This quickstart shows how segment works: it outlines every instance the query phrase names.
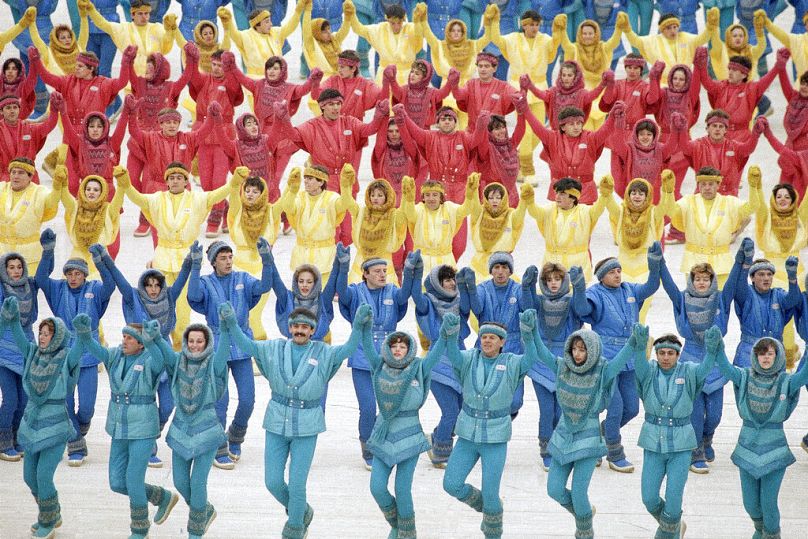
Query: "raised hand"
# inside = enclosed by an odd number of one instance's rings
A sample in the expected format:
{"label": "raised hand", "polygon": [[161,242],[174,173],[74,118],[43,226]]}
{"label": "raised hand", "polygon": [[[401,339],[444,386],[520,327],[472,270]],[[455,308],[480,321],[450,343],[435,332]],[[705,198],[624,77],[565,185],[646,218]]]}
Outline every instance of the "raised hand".
{"label": "raised hand", "polygon": [[382,99],[377,102],[375,109],[375,113],[380,116],[389,117],[390,107],[388,99]]}
{"label": "raised hand", "polygon": [[753,128],[753,133],[756,135],[760,135],[764,133],[769,127],[768,121],[766,117],[760,114],[755,120]]}
{"label": "raised hand", "polygon": [[124,101],[124,105],[125,109],[129,114],[133,114],[136,110],[137,106],[137,98],[132,94],[130,94],[125,97]]}
{"label": "raised hand", "polygon": [[605,198],[611,197],[614,191],[614,180],[612,176],[607,174],[608,175],[604,175],[598,187],[599,195]]}
{"label": "raised hand", "polygon": [[613,71],[609,70],[608,70],[603,73],[601,77],[601,81],[605,84],[610,85],[608,84],[613,84],[615,79],[615,75]]}
{"label": "raised hand", "polygon": [[708,59],[708,52],[707,48],[702,46],[697,48],[695,54],[694,59],[694,63],[697,67],[702,68],[706,68]]}
{"label": "raised hand", "polygon": [[336,247],[336,257],[340,264],[347,266],[350,262],[350,248],[343,245],[342,242],[339,242]]}
{"label": "raised hand", "polygon": [[675,175],[672,170],[668,169],[664,169],[661,174],[661,182],[662,192],[670,194],[674,193],[675,185]]}
{"label": "raised hand", "polygon": [[350,191],[356,182],[356,174],[353,166],[349,163],[344,164],[340,173],[340,186],[342,190]]}
{"label": "raised hand", "polygon": [[413,178],[408,176],[404,176],[402,180],[402,199],[410,202],[414,202],[415,190],[415,184]]}
{"label": "raised hand", "polygon": [[413,271],[420,265],[420,267],[423,267],[423,261],[422,261],[420,249],[408,253],[405,261],[405,269]]}
{"label": "raised hand", "polygon": [[663,254],[660,242],[656,240],[648,249],[647,256],[649,268],[654,267],[658,268],[661,263],[663,258]]}
{"label": "raised hand", "polygon": [[520,93],[515,93],[511,95],[511,100],[517,113],[520,114],[524,114],[528,109],[527,99],[526,99],[524,94]]}
{"label": "raised hand", "polygon": [[659,80],[666,66],[665,62],[658,60],[654,62],[654,63],[650,71],[650,75],[649,76],[657,80]]}
{"label": "raised hand", "polygon": [[158,320],[148,320],[143,323],[143,331],[142,333],[144,342],[152,342],[160,338],[160,324]]}
{"label": "raised hand", "polygon": [[789,256],[786,261],[785,266],[789,281],[795,281],[797,277],[797,273],[799,261],[798,257],[794,256]]}
{"label": "raised hand", "polygon": [[61,112],[65,112],[65,104],[64,99],[61,93],[57,91],[53,91],[50,95],[50,98],[49,98],[52,109]]}
{"label": "raised hand", "polygon": [[174,31],[178,29],[177,20],[177,14],[166,14],[163,18],[163,26],[165,31],[169,32]]}
{"label": "raised hand", "polygon": [[569,270],[569,274],[571,283],[574,288],[581,287],[585,287],[585,280],[581,266],[572,266]]}
{"label": "raised hand", "polygon": [[222,55],[222,62],[223,68],[225,72],[229,72],[236,69],[235,57],[233,53],[229,51],[225,51]]}
{"label": "raised hand", "polygon": [[283,101],[277,102],[273,105],[273,109],[275,117],[280,120],[284,122],[288,122],[290,118],[289,110],[286,100],[281,100]]}
{"label": "raised hand", "polygon": [[131,63],[133,62],[136,56],[139,48],[135,45],[130,45],[125,48],[123,54],[123,58],[126,62]]}
{"label": "raised hand", "polygon": [[191,262],[193,266],[197,267],[201,267],[202,260],[203,256],[203,247],[198,241],[194,241],[190,248],[189,253],[191,258]]}
{"label": "raised hand", "polygon": [[756,189],[761,188],[762,184],[762,175],[761,170],[758,165],[754,165],[749,168],[748,172],[747,179],[749,186]]}
{"label": "raised hand", "polygon": [[523,275],[522,282],[523,286],[530,287],[534,287],[537,282],[539,273],[538,268],[534,265],[530,265],[525,271]]}
{"label": "raised hand", "polygon": [[292,193],[296,193],[299,191],[301,183],[301,172],[299,167],[294,167],[291,171],[287,179],[287,187]]}
{"label": "raised hand", "polygon": [[[186,60],[191,61],[194,63],[198,63],[200,56],[199,50],[194,42],[188,41],[183,48],[186,56]],[[227,10],[223,8],[218,8],[221,9]]]}
{"label": "raised hand", "polygon": [[40,235],[40,243],[44,251],[45,250],[53,250],[55,246],[56,240],[56,235],[54,231],[50,228],[46,228]]}
{"label": "raised hand", "polygon": [[10,296],[3,301],[2,308],[0,311],[0,315],[5,322],[10,322],[15,320],[19,318],[19,309],[18,302],[16,297]]}
{"label": "raised hand", "polygon": [[777,54],[777,63],[785,65],[784,64],[791,58],[791,54],[788,48],[782,48],[778,49]]}
{"label": "raised hand", "polygon": [[392,64],[384,68],[383,73],[383,79],[389,82],[391,82],[396,79],[397,75],[397,70],[396,65]]}
{"label": "raised hand", "polygon": [[271,246],[268,242],[264,237],[260,237],[256,243],[256,247],[259,255],[264,265],[270,265],[273,261],[273,257],[271,249]]}
{"label": "raised hand", "polygon": [[98,243],[95,243],[88,248],[89,253],[92,255],[92,260],[96,267],[100,266],[103,262],[107,253],[107,252],[104,246]]}
{"label": "raised hand", "polygon": [[520,331],[523,333],[532,333],[532,332],[536,325],[536,309],[529,309],[519,314]]}
{"label": "raised hand", "polygon": [[314,83],[319,83],[322,79],[324,75],[324,74],[323,70],[317,67],[316,67],[311,70],[309,78]]}
{"label": "raised hand", "polygon": [[717,354],[723,347],[723,341],[720,329],[714,325],[706,330],[704,334],[705,350],[710,354]]}
{"label": "raised hand", "polygon": [[632,334],[629,338],[628,345],[636,351],[646,351],[649,333],[649,327],[638,323],[635,323],[632,330]]}
{"label": "raised hand", "polygon": [[440,329],[440,336],[445,339],[448,340],[452,338],[457,338],[460,330],[460,318],[455,314],[450,312],[445,314],[444,314]]}
{"label": "raised hand", "polygon": [[521,75],[520,76],[519,80],[520,84],[520,89],[524,92],[531,86],[532,82],[531,78],[530,78],[529,74],[525,73]]}
{"label": "raised hand", "polygon": [[41,59],[41,55],[36,47],[32,45],[33,46],[29,46],[27,51],[28,55],[30,61],[37,61]]}
{"label": "raised hand", "polygon": [[744,252],[746,262],[750,263],[754,260],[755,246],[753,241],[750,237],[745,237],[742,241],[741,246]]}
{"label": "raised hand", "polygon": [[235,311],[232,306],[228,301],[223,303],[219,304],[218,311],[219,316],[220,324],[226,327],[233,327],[237,324]]}
{"label": "raised hand", "polygon": [[460,72],[456,68],[452,67],[448,73],[447,82],[450,86],[455,87],[459,84],[460,78]]}
{"label": "raised hand", "polygon": [[535,192],[533,186],[526,182],[521,185],[520,190],[520,199],[529,205],[533,203],[535,199]]}
{"label": "raised hand", "polygon": [[88,314],[84,313],[80,313],[73,319],[72,324],[75,331],[78,337],[83,338],[91,338],[92,332],[91,320]]}
{"label": "raised hand", "polygon": [[217,14],[220,19],[225,25],[232,20],[232,15],[230,11],[224,7],[219,7],[217,10]]}
{"label": "raised hand", "polygon": [[687,121],[685,117],[681,113],[677,112],[673,112],[671,116],[671,124],[674,131],[681,132],[687,130]]}
{"label": "raised hand", "polygon": [[352,325],[352,329],[362,331],[371,328],[373,323],[373,312],[371,306],[367,304],[363,304],[358,307]]}

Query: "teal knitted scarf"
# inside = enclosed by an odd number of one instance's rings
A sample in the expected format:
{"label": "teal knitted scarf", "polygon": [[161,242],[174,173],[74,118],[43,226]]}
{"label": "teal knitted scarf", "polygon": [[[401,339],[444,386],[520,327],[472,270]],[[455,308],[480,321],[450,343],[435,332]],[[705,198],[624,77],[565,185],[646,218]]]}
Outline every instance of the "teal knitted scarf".
{"label": "teal knitted scarf", "polygon": [[[594,331],[582,329],[571,334],[566,340],[564,350],[564,358],[559,364],[557,380],[556,394],[563,413],[568,423],[573,427],[581,424],[592,411],[593,406],[599,397],[596,393],[606,363],[602,356],[602,347],[600,338]],[[582,364],[577,366],[572,356],[572,341],[579,336],[583,341],[587,350],[587,360]]]}
{"label": "teal knitted scarf", "polygon": [[[782,343],[770,338],[765,338],[775,344],[776,358],[772,366],[767,369],[762,368],[755,353],[751,352],[751,365],[747,379],[747,399],[750,410],[758,422],[765,422],[768,418],[772,408],[779,395],[781,386],[788,376],[785,372],[786,359]],[[761,340],[760,338],[755,344]]]}
{"label": "teal knitted scarf", "polygon": [[570,288],[570,278],[568,273],[566,273],[559,289],[557,292],[551,292],[543,279],[538,280],[541,293],[538,297],[537,316],[542,336],[547,340],[553,340],[560,334],[566,323],[572,299],[572,292]]}
{"label": "teal knitted scarf", "polygon": [[685,312],[690,328],[697,343],[703,345],[704,341],[704,334],[714,323],[717,308],[720,297],[717,285],[717,279],[713,278],[710,286],[706,292],[698,292],[693,285],[690,275],[688,273],[686,290],[684,292]]}

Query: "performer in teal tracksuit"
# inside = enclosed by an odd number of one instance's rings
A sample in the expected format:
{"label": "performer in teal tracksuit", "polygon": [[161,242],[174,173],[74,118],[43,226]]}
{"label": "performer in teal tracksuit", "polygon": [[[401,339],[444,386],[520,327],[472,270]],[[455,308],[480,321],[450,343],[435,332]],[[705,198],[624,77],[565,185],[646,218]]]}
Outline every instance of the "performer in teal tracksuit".
{"label": "performer in teal tracksuit", "polygon": [[10,329],[12,337],[24,359],[23,383],[28,399],[18,432],[18,437],[25,452],[24,465],[24,479],[39,507],[37,522],[31,528],[34,537],[52,537],[54,528],[61,525],[60,507],[54,481],[54,474],[64,452],[67,443],[76,433],[65,407],[65,397],[73,391],[81,366],[82,347],[68,348],[70,334],[60,318],[49,317],[40,322],[38,344],[30,342],[21,325],[19,305],[15,296],[4,299],[0,321],[0,330]]}
{"label": "performer in teal tracksuit", "polygon": [[735,449],[730,458],[739,469],[744,507],[754,523],[755,529],[754,539],[780,539],[780,514],[778,504],[778,496],[786,468],[795,462],[782,426],[797,406],[800,390],[808,380],[808,368],[803,367],[792,375],[785,373],[785,353],[782,343],[769,337],[763,337],[754,344],[751,354],[751,367],[742,368],[729,364],[723,342],[720,338],[715,355],[715,360],[723,375],[734,385],[736,406],[743,423]]}
{"label": "performer in teal tracksuit", "polygon": [[149,320],[144,325],[144,337],[147,352],[154,357],[162,357],[176,404],[175,413],[167,435],[166,442],[172,450],[172,472],[174,484],[190,508],[188,524],[189,539],[202,537],[216,516],[215,508],[208,502],[207,489],[208,476],[218,447],[227,440],[224,430],[216,415],[215,404],[224,394],[228,378],[227,364],[230,354],[230,338],[228,334],[223,335],[214,354],[213,335],[210,329],[202,324],[191,324],[184,330],[182,352],[174,352],[158,320]]}
{"label": "performer in teal tracksuit", "polygon": [[[263,341],[255,341],[246,336],[239,326],[234,310],[228,302],[219,306],[221,330],[230,334],[234,344],[254,357],[262,375],[268,379],[272,394],[266,410],[263,426],[266,431],[265,460],[265,482],[268,490],[287,509],[288,519],[283,530],[283,539],[303,539],[313,516],[313,509],[306,502],[306,484],[316,444],[318,434],[325,431],[324,413],[321,401],[329,380],[334,376],[344,360],[358,348],[363,329],[370,329],[373,322],[371,306],[367,305],[359,307],[354,317],[352,334],[348,342],[340,346],[331,346],[319,341],[310,340],[317,327],[315,315],[305,308],[295,309],[288,318],[292,339],[274,339]],[[287,459],[289,463],[289,483],[284,482]]]}
{"label": "performer in teal tracksuit", "polygon": [[100,345],[93,337],[91,318],[83,312],[73,320],[73,327],[77,334],[77,346],[84,348],[107,368],[111,391],[106,424],[106,431],[112,438],[109,460],[109,479],[111,491],[129,496],[130,501],[131,533],[130,539],[140,539],[146,537],[150,526],[147,501],[158,507],[153,521],[160,525],[166,520],[178,499],[178,495],[164,488],[146,483],[145,476],[154,443],[159,435],[159,417],[155,399],[159,377],[164,368],[163,356],[154,357],[144,350],[141,324],[129,324],[122,329],[123,338],[120,346],[109,348]]}
{"label": "performer in teal tracksuit", "polygon": [[[549,451],[552,457],[547,484],[548,495],[557,501],[576,518],[576,538],[585,538],[594,536],[592,524],[593,510],[588,497],[588,489],[597,461],[605,455],[607,450],[599,425],[599,414],[606,409],[615,389],[615,381],[627,362],[639,353],[644,353],[647,341],[648,328],[634,323],[631,335],[617,354],[609,361],[602,356],[602,345],[599,335],[591,330],[581,329],[571,333],[565,342],[563,357],[555,357],[542,340],[536,327],[533,341],[538,358],[556,374],[556,393],[562,413],[550,440]],[[571,474],[572,478],[571,490],[565,487]]]}
{"label": "performer in teal tracksuit", "polygon": [[[416,535],[414,508],[412,497],[412,482],[419,455],[430,448],[419,419],[419,411],[428,397],[432,370],[444,354],[446,339],[444,333],[432,344],[428,353],[423,359],[415,357],[417,342],[410,334],[397,331],[388,335],[377,354],[373,345],[372,331],[362,331],[363,347],[371,369],[374,389],[379,411],[368,444],[374,456],[370,482],[371,492],[392,529],[391,535],[400,539],[414,539]],[[387,487],[392,468],[396,466],[395,497],[390,494]]]}
{"label": "performer in teal tracksuit", "polygon": [[[692,450],[698,446],[691,418],[694,403],[713,367],[714,357],[708,354],[701,363],[679,361],[683,344],[677,336],[668,333],[656,339],[653,344],[656,355],[656,361],[648,361],[643,351],[635,356],[635,370],[638,389],[646,415],[637,444],[644,449],[641,485],[642,499],[647,509],[659,524],[655,537],[659,539],[677,539],[684,534],[687,525],[681,520],[683,492],[689,471]],[[715,325],[705,333],[705,347],[716,347],[721,332]],[[665,499],[660,498],[660,489],[664,479],[666,483]]]}
{"label": "performer in teal tracksuit", "polygon": [[[458,348],[459,318],[451,313],[444,314],[444,336],[447,340],[446,352],[462,385],[464,402],[456,424],[457,443],[450,457],[444,476],[443,487],[446,492],[483,514],[481,528],[486,538],[500,538],[503,530],[503,508],[499,493],[501,478],[505,462],[508,442],[511,436],[511,405],[515,391],[522,383],[524,377],[538,359],[533,341],[537,314],[532,309],[520,314],[520,330],[526,353],[521,355],[501,351],[505,345],[507,330],[503,325],[492,322],[482,324],[479,330],[480,348],[462,351]],[[482,492],[465,481],[479,459],[482,465]]]}

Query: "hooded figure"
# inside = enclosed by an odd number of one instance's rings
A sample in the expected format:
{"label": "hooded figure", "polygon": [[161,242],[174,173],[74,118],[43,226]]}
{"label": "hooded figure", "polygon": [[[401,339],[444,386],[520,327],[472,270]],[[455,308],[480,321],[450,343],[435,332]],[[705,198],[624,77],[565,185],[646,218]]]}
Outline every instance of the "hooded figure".
{"label": "hooded figure", "polygon": [[[121,207],[123,203],[124,191],[119,189],[110,200],[109,195],[110,188],[109,183],[105,178],[97,175],[88,175],[80,182],[76,199],[66,190],[62,190],[62,201],[65,208],[65,224],[73,246],[70,258],[81,258],[90,263],[92,258],[88,250],[91,245],[99,243],[105,246],[110,246],[110,253],[113,258],[117,255],[117,248],[116,241],[119,231]],[[100,193],[95,199],[90,200],[87,195],[87,187],[90,182],[94,182],[100,185]],[[92,271],[91,276],[96,276],[98,272]]]}
{"label": "hooded figure", "polygon": [[[24,119],[28,117],[33,110],[36,103],[36,94],[35,89],[37,76],[36,73],[31,74],[27,74],[23,62],[18,58],[7,58],[2,65],[2,73],[0,73],[0,95],[16,95],[20,100],[20,113],[19,118]],[[5,75],[6,71],[11,65],[15,65],[17,72],[16,77],[12,80],[8,80]]]}
{"label": "hooded figure", "polygon": [[[50,34],[47,46],[52,62],[48,61],[43,61],[44,65],[50,70],[56,73],[60,70],[64,74],[72,74],[75,70],[76,59],[80,49],[85,49],[88,37],[85,31],[84,46],[79,43],[73,30],[69,25],[60,24],[54,26]],[[70,45],[64,46],[57,37],[61,33],[66,31],[70,33]],[[40,47],[32,33],[32,39],[37,48],[43,56],[46,56]]]}
{"label": "hooded figure", "polygon": [[[439,39],[432,31],[427,21],[419,22],[431,52],[431,60],[435,70],[440,78],[446,78],[451,68],[456,69],[460,75],[460,83],[463,84],[473,77],[476,69],[475,60],[476,56],[490,41],[487,26],[479,39],[469,39],[466,25],[461,19],[452,19],[446,24],[443,39]],[[461,33],[459,37],[452,36],[455,27],[460,28]]]}
{"label": "hooded figure", "polygon": [[[67,167],[69,172],[68,185],[70,194],[76,197],[81,179],[91,175],[101,176],[109,181],[113,178],[113,167],[119,163],[121,146],[126,130],[129,112],[125,108],[117,124],[114,133],[110,136],[110,123],[106,115],[100,112],[89,112],[82,121],[79,135],[75,130],[68,116],[62,113],[61,117],[64,125],[63,142],[68,145]],[[100,121],[102,126],[101,136],[92,139],[89,133],[90,123],[95,120]],[[108,198],[111,199],[115,191],[114,186],[109,186]]]}
{"label": "hooded figure", "polygon": [[[615,122],[616,136],[611,145],[613,153],[617,155],[620,162],[619,170],[621,174],[619,178],[615,178],[615,189],[619,196],[624,197],[625,187],[629,179],[641,178],[653,185],[653,204],[659,203],[660,181],[660,175],[671,157],[679,151],[679,146],[684,136],[685,126],[681,125],[665,143],[660,142],[660,128],[652,119],[637,120],[631,132],[632,136],[631,140],[626,140],[622,135],[626,132],[623,126],[625,115]],[[640,143],[639,135],[640,131],[648,131],[652,133],[653,138],[650,144],[646,146]]]}
{"label": "hooded figure", "polygon": [[[520,237],[524,226],[524,217],[527,206],[520,201],[516,208],[510,206],[508,189],[502,183],[494,182],[483,187],[481,196],[477,204],[472,208],[470,226],[472,243],[475,249],[475,253],[469,265],[475,272],[479,281],[487,279],[489,275],[489,260],[492,254],[499,251],[508,253],[513,252]],[[495,192],[500,195],[495,207],[488,196]]]}
{"label": "hooded figure", "polygon": [[[342,24],[337,32],[328,32],[329,40],[323,40],[323,33],[325,28],[332,29],[328,19],[322,18],[312,18],[311,3],[305,10],[301,26],[302,34],[303,56],[310,69],[316,67],[322,70],[325,75],[330,77],[338,74],[338,57],[342,49],[342,45],[350,29],[350,24]],[[341,16],[341,6],[340,11],[339,16]]]}
{"label": "hooded figure", "polygon": [[[715,32],[711,38],[710,59],[714,75],[717,80],[727,80],[728,72],[727,65],[731,56],[742,56],[747,58],[751,61],[753,66],[757,65],[767,46],[767,41],[765,35],[762,31],[757,35],[756,44],[750,44],[748,29],[743,24],[735,23],[725,29],[723,42],[721,41],[719,32]],[[742,42],[737,46],[733,34],[737,32],[742,33]],[[757,69],[753,69],[749,74],[750,81],[758,78]]]}
{"label": "hooded figure", "polygon": [[190,70],[183,70],[182,74],[178,80],[173,82],[169,81],[170,74],[170,62],[159,51],[148,55],[147,64],[153,64],[153,76],[150,80],[143,76],[138,76],[135,72],[134,67],[130,65],[129,79],[133,94],[139,101],[136,112],[140,130],[159,130],[158,113],[165,108],[173,109],[177,107],[179,95],[188,83],[191,75]]}
{"label": "hooded figure", "polygon": [[[619,247],[619,257],[624,275],[630,275],[633,280],[642,279],[647,273],[646,249],[656,241],[660,240],[664,226],[664,215],[662,211],[657,209],[653,201],[655,189],[648,181],[642,178],[635,178],[628,185],[619,210],[615,211],[609,205],[610,221],[615,240]],[[642,203],[638,206],[632,202],[631,195],[635,191],[644,193],[645,197]]]}
{"label": "hooded figure", "polygon": [[[384,77],[385,83],[389,84],[393,100],[393,104],[402,103],[411,119],[422,128],[427,128],[435,123],[435,112],[440,109],[444,100],[449,96],[452,87],[448,83],[438,90],[430,85],[433,77],[433,65],[422,59],[416,59],[413,63],[407,84],[400,86],[396,81],[394,65],[385,68]],[[411,82],[415,70],[423,77],[416,82]]]}
{"label": "hooded figure", "polygon": [[[534,95],[545,102],[547,110],[547,115],[550,120],[550,125],[553,130],[559,130],[559,114],[564,108],[573,107],[583,110],[585,123],[589,117],[593,102],[598,97],[605,87],[603,82],[599,83],[593,90],[586,90],[584,80],[584,72],[576,61],[562,61],[554,86],[544,91],[524,77],[520,79],[520,83]],[[562,72],[565,68],[574,70],[574,79],[568,87],[562,83]]]}

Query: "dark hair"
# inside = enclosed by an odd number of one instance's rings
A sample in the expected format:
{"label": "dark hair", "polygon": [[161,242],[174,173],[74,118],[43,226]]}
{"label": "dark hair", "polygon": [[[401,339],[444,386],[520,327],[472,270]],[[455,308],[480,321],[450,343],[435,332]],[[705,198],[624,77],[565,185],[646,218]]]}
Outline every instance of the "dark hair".
{"label": "dark hair", "polygon": [[655,346],[660,343],[670,343],[675,344],[681,347],[682,343],[680,339],[677,335],[673,334],[664,334],[653,341],[653,345]]}
{"label": "dark hair", "polygon": [[[558,180],[553,184],[553,189],[556,193],[563,192],[569,189],[575,189],[581,192],[582,184],[578,180],[571,178],[566,177]],[[577,197],[573,197],[575,198],[577,204]]]}
{"label": "dark hair", "polygon": [[251,176],[246,179],[244,184],[244,188],[249,187],[255,187],[259,189],[259,192],[264,193],[264,183],[259,177],[255,176]]}
{"label": "dark hair", "polygon": [[639,134],[639,131],[644,130],[650,131],[653,135],[656,140],[658,134],[658,130],[657,125],[653,122],[649,120],[642,120],[636,124],[634,131],[635,134]]}
{"label": "dark hair", "polygon": [[180,168],[186,171],[187,172],[189,172],[188,168],[183,162],[177,161],[172,161],[167,165],[166,169],[173,168]]}
{"label": "dark hair", "polygon": [[410,339],[406,335],[402,334],[397,334],[392,336],[388,342],[388,345],[391,346],[394,344],[401,343],[405,344],[407,346],[408,350],[411,345]]}
{"label": "dark hair", "polygon": [[506,121],[504,117],[500,115],[491,115],[490,119],[487,127],[489,132],[493,131],[495,129],[502,127],[506,127],[507,125]]}
{"label": "dark hair", "polygon": [[389,19],[393,18],[398,19],[406,19],[406,13],[403,7],[397,4],[393,4],[384,9],[385,18]]}
{"label": "dark hair", "polygon": [[22,255],[16,254],[14,254],[7,257],[5,261],[5,266],[7,269],[9,262],[10,262],[14,260],[19,260],[24,267],[26,263]]}
{"label": "dark hair", "polygon": [[729,58],[729,62],[738,64],[743,66],[746,68],[751,70],[752,67],[752,63],[750,59],[744,56],[734,55]]}
{"label": "dark hair", "polygon": [[722,176],[722,173],[717,169],[713,167],[702,167],[697,171],[697,176],[705,175],[706,176]]}
{"label": "dark hair", "polygon": [[211,60],[216,60],[221,61],[222,56],[225,51],[220,49],[215,51],[215,52],[211,54]]}
{"label": "dark hair", "polygon": [[270,56],[266,61],[264,66],[264,70],[266,70],[277,64],[281,65],[280,66],[282,70],[284,61],[281,57],[277,56]]}
{"label": "dark hair", "polygon": [[709,121],[712,117],[718,117],[729,120],[731,116],[727,112],[721,109],[713,109],[707,114],[705,118],[705,122]]}
{"label": "dark hair", "polygon": [[322,31],[328,28],[329,29],[331,28],[331,24],[330,23],[327,19],[323,19],[323,21],[320,26],[320,29],[318,30]]}
{"label": "dark hair", "polygon": [[808,84],[808,71],[806,71],[800,76],[799,80],[800,84]]}
{"label": "dark hair", "polygon": [[777,185],[772,189],[772,196],[775,198],[779,190],[783,189],[787,190],[793,202],[797,201],[798,197],[797,193],[795,189],[791,184],[785,183],[781,183]]}
{"label": "dark hair", "polygon": [[218,31],[215,25],[210,21],[204,20],[206,21],[201,21],[199,24],[199,29],[200,35],[202,30],[206,27],[208,27],[214,32],[214,36],[217,35]]}
{"label": "dark hair", "polygon": [[586,345],[586,343],[581,336],[576,335],[571,339],[569,347],[570,351],[577,343],[581,343],[587,351],[588,354],[588,349]]}
{"label": "dark hair", "polygon": [[[324,173],[324,174],[328,175],[329,173],[328,169],[324,166],[317,164],[311,164],[310,166],[314,169]],[[323,189],[324,189],[327,184],[327,180],[321,180],[320,182]],[[304,176],[305,178],[305,174],[304,172]]]}
{"label": "dark hair", "polygon": [[754,345],[752,350],[755,356],[757,356],[766,353],[769,349],[773,349],[776,352],[778,348],[775,339],[769,337],[765,337],[758,340]]}
{"label": "dark hair", "polygon": [[678,19],[678,18],[675,14],[671,13],[665,13],[660,16],[658,23],[658,25],[660,25],[667,20],[672,19]]}
{"label": "dark hair", "polygon": [[156,274],[148,274],[143,280],[143,285],[148,287],[149,281],[155,281],[158,286],[162,289],[165,284],[165,278]]}
{"label": "dark hair", "polygon": [[483,193],[486,199],[487,199],[490,192],[497,192],[501,194],[501,198],[505,198],[506,194],[505,189],[502,185],[490,184],[483,189]]}
{"label": "dark hair", "polygon": [[38,330],[41,331],[43,327],[47,327],[51,330],[51,334],[55,334],[55,325],[52,319],[46,319],[41,321],[38,327]]}
{"label": "dark hair", "polygon": [[[558,119],[559,123],[567,118],[572,117],[585,117],[584,112],[579,108],[571,106],[566,107],[562,108],[558,115]],[[559,130],[561,130],[561,126],[559,124]]]}
{"label": "dark hair", "polygon": [[302,316],[307,317],[313,320],[317,320],[317,316],[310,310],[304,307],[297,307],[289,314],[289,319],[292,319],[298,316]]}
{"label": "dark hair", "polygon": [[643,181],[636,180],[632,180],[627,186],[626,190],[629,194],[633,191],[637,190],[643,193],[647,196],[649,195],[649,188],[647,182]]}
{"label": "dark hair", "polygon": [[[360,60],[358,53],[353,50],[347,49],[349,50],[344,50],[338,54],[338,57],[349,60],[358,64]],[[354,76],[358,76],[359,72],[359,65],[353,67]]]}
{"label": "dark hair", "polygon": [[580,69],[578,64],[572,61],[565,61],[561,63],[560,68],[562,69],[566,68],[568,69],[572,69],[577,75],[580,71]]}
{"label": "dark hair", "polygon": [[318,98],[318,102],[319,102],[336,98],[341,98],[344,96],[337,90],[332,88],[328,88],[323,90],[320,94]]}
{"label": "dark hair", "polygon": [[2,63],[2,70],[4,74],[10,64],[14,64],[17,68],[19,76],[25,76],[25,71],[24,66],[22,62],[19,58],[9,58]]}
{"label": "dark hair", "polygon": [[645,60],[645,58],[640,54],[632,52],[624,56],[624,61],[627,59],[640,59]]}
{"label": "dark hair", "polygon": [[[259,15],[262,13],[260,12],[266,11],[271,14],[270,10],[269,9],[261,8],[256,8],[258,9],[254,9],[249,13],[248,17],[248,21],[253,19]],[[255,27],[254,25],[253,28]]]}
{"label": "dark hair", "polygon": [[443,281],[447,279],[455,279],[457,274],[456,270],[452,267],[445,264],[439,267],[437,276],[439,282],[442,286]]}
{"label": "dark hair", "polygon": [[151,7],[151,3],[146,0],[132,0],[130,3],[130,9],[135,9],[148,6],[149,7]]}
{"label": "dark hair", "polygon": [[542,19],[541,15],[537,11],[533,10],[527,10],[521,14],[520,20],[529,19],[533,20],[533,21],[541,23]]}
{"label": "dark hair", "polygon": [[22,163],[27,164],[33,167],[36,164],[32,160],[26,157],[22,156],[19,156],[14,158],[13,157],[12,161],[16,161]]}
{"label": "dark hair", "polygon": [[613,257],[607,257],[597,262],[594,268],[594,273],[597,273],[600,268],[607,262],[613,260],[617,260],[617,258],[612,256]]}
{"label": "dark hair", "polygon": [[183,333],[183,342],[187,342],[189,336],[191,332],[196,332],[200,333],[204,336],[205,342],[205,346],[207,347],[209,343],[208,341],[209,335],[208,331],[205,331],[204,327],[200,324],[192,324],[187,327]]}

